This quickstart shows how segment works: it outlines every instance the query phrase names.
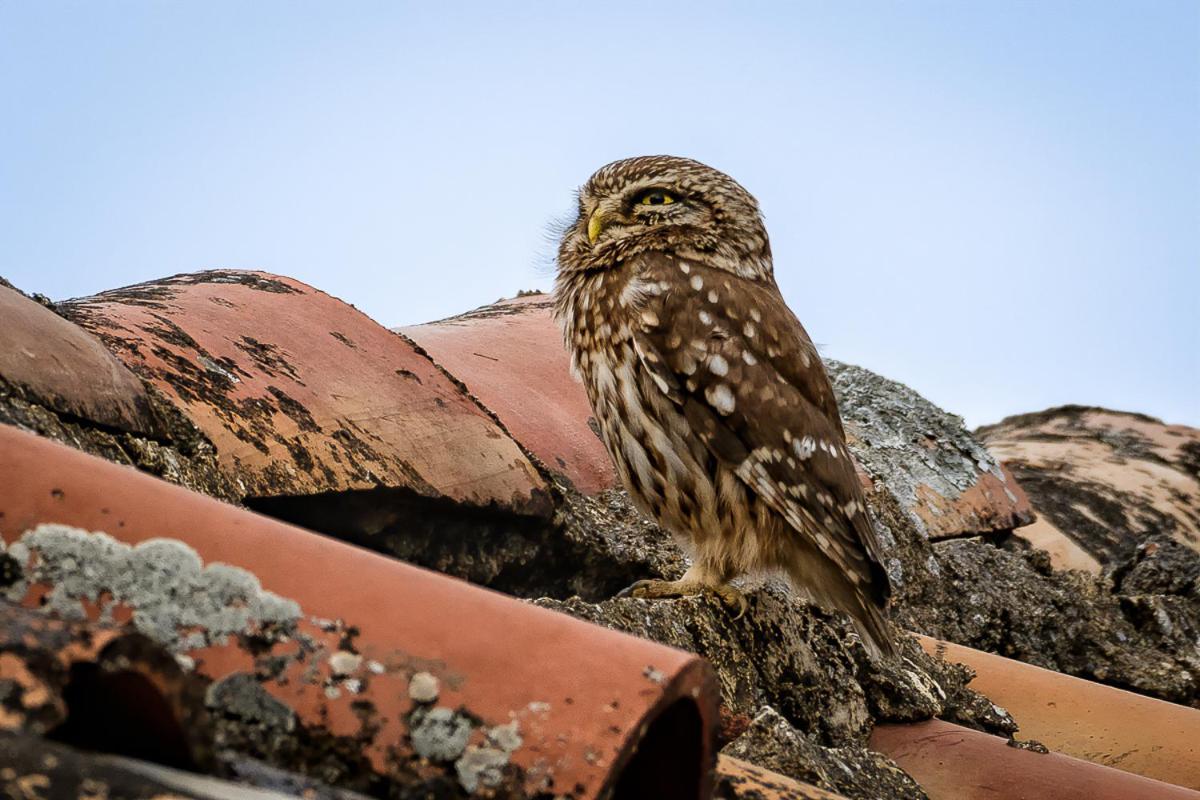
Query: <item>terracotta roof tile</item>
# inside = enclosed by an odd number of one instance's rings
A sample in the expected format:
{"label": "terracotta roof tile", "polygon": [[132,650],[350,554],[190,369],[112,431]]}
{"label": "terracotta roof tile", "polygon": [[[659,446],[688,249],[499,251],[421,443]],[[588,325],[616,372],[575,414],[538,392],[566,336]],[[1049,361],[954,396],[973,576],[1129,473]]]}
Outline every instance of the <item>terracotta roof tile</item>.
{"label": "terracotta roof tile", "polygon": [[1170,425],[1144,415],[1082,406],[1066,406],[1009,418],[978,430],[990,449],[1011,468],[1028,491],[1039,515],[1047,521],[1038,542],[1048,548],[1055,563],[1068,567],[1090,558],[1096,564],[1114,564],[1129,556],[1147,537],[1164,532],[1194,551],[1200,551],[1200,430],[1182,425]]}
{"label": "terracotta roof tile", "polygon": [[120,359],[177,404],[215,444],[221,464],[242,483],[246,496],[296,495],[386,486],[480,506],[496,505],[525,513],[548,514],[544,481],[517,445],[448,377],[408,343],[347,304],[295,280],[251,272],[211,271],[163,279],[68,302],[64,307],[78,323],[101,338]]}
{"label": "terracotta roof tile", "polygon": [[[132,641],[131,625],[173,656],[142,673],[179,721],[197,711],[181,699],[190,678],[209,684],[204,704],[223,742],[247,749],[268,747],[280,730],[314,748],[268,753],[298,771],[320,762],[352,788],[379,794],[388,782],[448,781],[459,789],[549,790],[579,797],[707,797],[718,720],[714,672],[698,657],[584,623],[226,505],[0,425],[0,575],[27,604],[93,620],[70,624],[0,606],[0,675],[21,689],[0,699],[0,725],[42,735],[64,719],[62,692],[37,694],[48,679],[12,654],[30,630],[57,631],[47,664],[103,664],[105,643]],[[442,517],[415,518],[434,509],[471,510],[456,533],[467,563],[491,555],[498,515],[537,515],[538,535],[553,535],[576,503],[613,503],[614,493],[588,498],[549,486],[535,461],[587,494],[612,487],[612,465],[590,425],[587,401],[570,371],[545,295],[506,301],[446,320],[389,332],[344,303],[294,280],[260,273],[213,271],[169,278],[63,304],[64,312],[105,343],[119,364],[84,331],[1,285],[0,298],[22,316],[0,375],[48,407],[119,431],[151,424],[111,398],[145,396],[139,377],[178,406],[211,441],[224,473],[241,483],[237,497],[275,510],[314,524],[313,502],[363,536],[383,514],[392,537],[448,536]],[[977,669],[976,685],[1015,713],[1024,733],[1062,752],[1048,757],[1006,746],[1005,740],[938,721],[877,727],[872,741],[919,780],[931,797],[973,798],[1003,786],[1005,796],[1034,798],[1197,797],[1196,712],[952,645],[946,654]],[[930,539],[1000,534],[1029,521],[1030,508],[1019,487],[960,423],[905,387],[858,368],[829,362],[854,453],[888,509],[890,527],[931,554]],[[758,595],[756,629],[737,643],[704,632],[732,624],[700,598],[646,611],[632,601],[540,600],[539,604],[679,644],[697,638],[741,703],[730,736],[759,724],[748,686],[728,679],[746,664],[773,654],[782,664],[818,645],[833,655],[789,669],[805,679],[808,709],[842,721],[829,729],[898,775],[891,763],[862,748],[871,721],[963,712],[989,730],[1012,731],[1012,719],[979,696],[937,699],[925,683],[858,674],[832,629],[768,595]],[[735,759],[722,756],[715,779],[728,797],[832,798],[837,796]],[[560,552],[609,563],[625,541],[580,529]],[[910,643],[910,655],[954,693],[970,694],[963,669],[933,664]],[[525,542],[516,552],[518,572],[559,550]],[[756,637],[787,620],[786,629],[765,650]],[[764,687],[782,709],[795,686]],[[436,501],[427,507],[393,502],[396,492]],[[805,622],[825,640],[792,641]],[[43,371],[29,352],[65,367]],[[354,496],[357,506],[325,502],[330,497]],[[202,747],[185,743],[193,758],[206,758]],[[660,563],[641,552],[630,564]],[[110,613],[117,627],[93,622]]]}
{"label": "terracotta roof tile", "polygon": [[1200,710],[1136,694],[940,640],[918,637],[926,650],[972,668],[977,675],[970,686],[1002,706],[1019,721],[1021,738],[1035,740],[1058,752],[1158,780],[1200,790]]}
{"label": "terracotta roof tile", "polygon": [[719,759],[717,769],[717,783],[721,797],[730,800],[846,800],[843,796],[803,783],[736,758],[722,755]]}
{"label": "terracotta roof tile", "polygon": [[1200,792],[1124,772],[1056,753],[1039,753],[1011,746],[1005,739],[965,728],[938,719],[907,725],[885,725],[877,727],[871,739],[872,746],[887,754],[919,782],[931,800],[993,800],[998,797],[1033,800],[1199,800]]}
{"label": "terracotta roof tile", "polygon": [[115,429],[135,433],[158,434],[145,389],[139,380],[115,358],[95,338],[47,308],[6,285],[0,286],[0,382],[6,381],[29,393],[32,400],[53,410]]}
{"label": "terracotta roof tile", "polygon": [[0,703],[0,730],[36,736],[53,735],[87,747],[105,743],[105,737],[121,736],[125,751],[176,765],[209,765],[211,753],[196,731],[205,716],[200,690],[165,650],[140,633],[122,626],[59,618],[0,601],[0,680],[6,688]]}
{"label": "terracotta roof tile", "polygon": [[541,459],[549,469],[570,481],[578,490],[590,494],[614,486],[615,472],[591,420],[591,411],[581,384],[570,373],[569,359],[556,324],[552,321],[550,296],[538,294],[499,302],[450,319],[396,329],[414,340],[439,363],[467,385],[471,392],[498,416],[517,440]]}
{"label": "terracotta roof tile", "polygon": [[[509,763],[521,768],[519,783],[531,792],[552,786],[591,799],[622,780],[668,786],[659,796],[699,797],[709,775],[717,721],[714,680],[704,661],[692,655],[591,625],[252,514],[11,428],[0,425],[0,534],[9,543],[7,564],[25,568],[29,603],[40,597],[67,614],[87,597],[108,597],[113,610],[195,665],[198,675],[224,682],[244,672],[258,676],[230,697],[260,686],[279,702],[279,712],[344,740],[369,757],[373,770],[397,780],[452,771],[463,784],[504,778]],[[69,565],[89,563],[82,574]]]}

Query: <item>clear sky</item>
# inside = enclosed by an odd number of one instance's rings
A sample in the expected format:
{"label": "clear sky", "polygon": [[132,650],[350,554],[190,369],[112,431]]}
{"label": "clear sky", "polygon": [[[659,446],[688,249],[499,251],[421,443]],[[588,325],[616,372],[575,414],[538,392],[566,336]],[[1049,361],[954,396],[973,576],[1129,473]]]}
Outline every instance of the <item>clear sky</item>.
{"label": "clear sky", "polygon": [[571,209],[572,192],[597,167],[615,158],[655,152],[691,156],[730,173],[761,199],[783,293],[825,353],[903,381],[974,425],[1064,402],[1108,405],[1200,426],[1200,1],[1060,2],[716,2],[372,3],[0,0],[0,273],[23,289],[63,299],[184,271],[247,267],[291,275],[339,296],[389,326],[444,317],[553,280],[548,224]]}

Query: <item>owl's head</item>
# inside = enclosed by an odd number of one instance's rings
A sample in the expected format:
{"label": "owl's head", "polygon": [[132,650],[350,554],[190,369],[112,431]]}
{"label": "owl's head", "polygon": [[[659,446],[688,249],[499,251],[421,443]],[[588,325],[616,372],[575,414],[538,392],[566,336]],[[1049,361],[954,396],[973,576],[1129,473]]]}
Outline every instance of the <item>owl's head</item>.
{"label": "owl's head", "polygon": [[659,252],[697,260],[748,278],[770,278],[772,270],[769,242],[756,199],[732,178],[695,160],[669,156],[645,156],[616,161],[599,169],[579,191],[578,217],[567,229],[560,244],[558,262],[560,273],[607,269],[642,254]]}

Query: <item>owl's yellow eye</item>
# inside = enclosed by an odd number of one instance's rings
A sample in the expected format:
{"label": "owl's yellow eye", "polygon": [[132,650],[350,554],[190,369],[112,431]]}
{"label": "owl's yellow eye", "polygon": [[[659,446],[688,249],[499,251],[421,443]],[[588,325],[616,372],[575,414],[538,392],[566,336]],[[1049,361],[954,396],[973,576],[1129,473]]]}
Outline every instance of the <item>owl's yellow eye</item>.
{"label": "owl's yellow eye", "polygon": [[676,202],[674,197],[670,194],[661,190],[651,190],[643,195],[639,200],[639,204],[644,205],[668,205]]}

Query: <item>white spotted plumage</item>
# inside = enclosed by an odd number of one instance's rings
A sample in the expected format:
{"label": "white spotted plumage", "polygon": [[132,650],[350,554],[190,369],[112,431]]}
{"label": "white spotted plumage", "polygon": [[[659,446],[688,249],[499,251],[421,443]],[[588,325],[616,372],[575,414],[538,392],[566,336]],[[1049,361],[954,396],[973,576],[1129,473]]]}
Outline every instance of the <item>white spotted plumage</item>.
{"label": "white spotted plumage", "polygon": [[[655,592],[709,586],[726,596],[728,581],[741,574],[782,568],[796,587],[820,603],[845,610],[856,623],[869,650],[889,653],[895,649],[881,612],[889,590],[862,489],[844,444],[844,435],[829,381],[806,333],[786,307],[773,280],[768,240],[752,196],[725,175],[686,159],[651,157],[617,162],[598,171],[580,192],[580,220],[565,234],[560,249],[555,309],[617,472],[637,505],[690,548],[693,564],[680,582],[651,581]],[[670,205],[653,208],[639,201],[648,191],[674,198]]]}

